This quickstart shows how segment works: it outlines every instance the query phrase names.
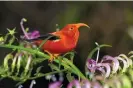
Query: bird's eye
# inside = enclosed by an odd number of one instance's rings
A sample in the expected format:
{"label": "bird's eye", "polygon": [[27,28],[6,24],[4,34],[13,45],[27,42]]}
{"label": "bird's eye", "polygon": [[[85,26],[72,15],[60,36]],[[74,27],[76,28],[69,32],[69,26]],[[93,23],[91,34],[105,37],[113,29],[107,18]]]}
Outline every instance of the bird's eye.
{"label": "bird's eye", "polygon": [[75,28],[71,27],[70,30],[73,30]]}

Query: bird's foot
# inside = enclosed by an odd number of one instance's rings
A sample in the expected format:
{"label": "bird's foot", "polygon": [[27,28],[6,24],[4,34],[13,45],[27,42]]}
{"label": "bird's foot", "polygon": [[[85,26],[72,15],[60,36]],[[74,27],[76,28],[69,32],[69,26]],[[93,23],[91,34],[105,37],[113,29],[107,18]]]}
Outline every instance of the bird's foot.
{"label": "bird's foot", "polygon": [[56,57],[60,55],[58,54],[53,54],[48,51],[45,50],[45,51],[50,57],[48,61],[49,63],[50,61],[50,63],[54,61],[54,59],[58,58]]}
{"label": "bird's foot", "polygon": [[50,54],[50,59],[48,60],[50,63],[54,61],[54,59],[55,59],[60,55],[58,54]]}

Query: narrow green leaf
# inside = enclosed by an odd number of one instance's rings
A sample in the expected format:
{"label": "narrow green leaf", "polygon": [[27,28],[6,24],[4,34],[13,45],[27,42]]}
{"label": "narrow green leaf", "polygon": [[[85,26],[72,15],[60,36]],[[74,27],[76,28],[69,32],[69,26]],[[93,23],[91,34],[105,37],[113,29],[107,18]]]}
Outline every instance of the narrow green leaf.
{"label": "narrow green leaf", "polygon": [[49,65],[51,68],[52,69],[56,71],[59,71],[61,69],[57,68],[59,67],[53,64],[49,64]]}
{"label": "narrow green leaf", "polygon": [[131,69],[129,69],[129,73],[131,81],[133,82],[133,70]]}
{"label": "narrow green leaf", "polygon": [[15,40],[15,36],[11,36],[13,37],[9,40],[9,45],[11,45]]}
{"label": "narrow green leaf", "polygon": [[131,82],[129,78],[127,77],[129,76],[123,75],[121,78],[122,82],[122,86],[123,84],[122,88],[132,88]]}
{"label": "narrow green leaf", "polygon": [[15,49],[22,50],[29,52],[33,54],[38,54],[36,55],[42,56],[46,58],[50,58],[49,57],[48,55],[43,53],[44,52],[37,51],[39,50],[29,48],[25,48],[21,46],[12,45],[4,44],[5,45],[0,45],[0,47],[9,48]]}
{"label": "narrow green leaf", "polygon": [[73,81],[74,80],[74,76],[71,75],[71,72],[67,72],[67,75],[66,76],[69,82]]}
{"label": "narrow green leaf", "polygon": [[37,69],[35,74],[33,75],[38,75],[38,74],[41,70],[43,66],[39,66]]}
{"label": "narrow green leaf", "polygon": [[4,37],[4,42],[6,42],[9,36],[9,34],[6,34]]}
{"label": "narrow green leaf", "polygon": [[4,59],[4,68],[7,70],[9,70],[8,63],[9,60],[12,59],[13,59],[13,55],[11,54],[10,54],[6,55],[6,57]]}
{"label": "narrow green leaf", "polygon": [[16,87],[24,83],[26,80],[24,80],[19,82],[15,85]]}
{"label": "narrow green leaf", "polygon": [[33,67],[31,67],[28,72],[27,77],[27,79],[30,78],[32,73]]}
{"label": "narrow green leaf", "polygon": [[23,55],[19,54],[17,62],[17,71],[16,75],[19,74],[20,69],[22,60],[22,56]]}
{"label": "narrow green leaf", "polygon": [[34,65],[35,63],[35,65],[44,61],[48,59],[46,58],[34,58],[33,63]]}

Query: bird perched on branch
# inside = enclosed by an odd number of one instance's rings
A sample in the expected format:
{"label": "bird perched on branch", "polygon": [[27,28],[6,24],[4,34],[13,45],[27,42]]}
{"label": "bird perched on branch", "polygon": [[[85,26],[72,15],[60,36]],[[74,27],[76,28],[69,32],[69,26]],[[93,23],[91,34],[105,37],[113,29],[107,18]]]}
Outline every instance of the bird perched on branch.
{"label": "bird perched on branch", "polygon": [[[49,62],[50,61],[51,63],[54,59],[56,57],[61,54],[68,52],[72,50],[76,47],[79,37],[79,27],[84,26],[88,27],[88,28],[90,27],[86,24],[82,23],[78,23],[76,24],[68,24],[63,28],[59,31],[47,34],[48,36],[51,35],[59,37],[60,38],[56,39],[51,40],[53,39],[48,40],[42,45],[41,49],[45,52],[47,52],[50,56]],[[44,40],[37,38],[39,39],[37,39],[33,42],[38,45],[40,45],[43,41]]]}

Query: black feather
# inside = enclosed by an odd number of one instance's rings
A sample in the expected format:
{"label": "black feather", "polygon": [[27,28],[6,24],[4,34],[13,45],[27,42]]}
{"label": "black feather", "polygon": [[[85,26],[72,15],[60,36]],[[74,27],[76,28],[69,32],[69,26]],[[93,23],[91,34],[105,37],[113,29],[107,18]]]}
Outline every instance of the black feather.
{"label": "black feather", "polygon": [[46,34],[44,35],[40,35],[42,36],[32,39],[24,39],[27,41],[33,41],[41,39],[42,40],[48,39],[49,40],[56,40],[61,38],[58,36],[57,36],[50,34]]}

